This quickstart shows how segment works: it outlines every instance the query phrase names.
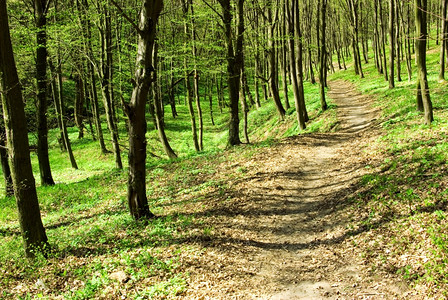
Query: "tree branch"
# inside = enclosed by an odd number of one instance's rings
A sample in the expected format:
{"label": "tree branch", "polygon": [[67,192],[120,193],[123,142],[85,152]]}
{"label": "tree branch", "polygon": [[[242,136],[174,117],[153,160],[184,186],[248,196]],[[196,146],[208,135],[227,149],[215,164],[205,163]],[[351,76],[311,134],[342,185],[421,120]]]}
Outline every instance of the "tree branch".
{"label": "tree branch", "polygon": [[224,20],[223,16],[213,7],[208,3],[204,0],[201,1],[203,2],[211,9],[223,20]]}
{"label": "tree branch", "polygon": [[116,7],[119,12],[131,25],[140,35],[141,31],[139,27],[137,25],[123,10],[118,3],[115,2],[115,0],[110,0],[111,3]]}

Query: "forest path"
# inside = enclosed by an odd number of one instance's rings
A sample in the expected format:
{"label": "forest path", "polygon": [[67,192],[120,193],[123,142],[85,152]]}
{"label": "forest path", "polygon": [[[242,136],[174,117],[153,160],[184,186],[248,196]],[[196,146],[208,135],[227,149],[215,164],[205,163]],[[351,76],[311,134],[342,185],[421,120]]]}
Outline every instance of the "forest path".
{"label": "forest path", "polygon": [[331,82],[329,95],[337,105],[338,127],[336,133],[308,134],[286,139],[271,148],[263,148],[249,161],[236,163],[239,169],[247,173],[243,180],[237,180],[231,185],[232,195],[223,206],[213,211],[213,234],[210,241],[206,241],[206,249],[201,263],[209,271],[201,279],[192,277],[190,287],[195,288],[194,297],[216,298],[259,299],[390,299],[403,298],[407,286],[393,275],[372,272],[353,248],[357,246],[349,242],[350,236],[362,233],[366,228],[351,231],[350,224],[352,211],[347,200],[356,190],[357,185],[362,176],[370,171],[366,166],[370,156],[362,150],[369,140],[379,137],[372,128],[377,112],[372,108],[370,99],[360,94],[346,81]]}

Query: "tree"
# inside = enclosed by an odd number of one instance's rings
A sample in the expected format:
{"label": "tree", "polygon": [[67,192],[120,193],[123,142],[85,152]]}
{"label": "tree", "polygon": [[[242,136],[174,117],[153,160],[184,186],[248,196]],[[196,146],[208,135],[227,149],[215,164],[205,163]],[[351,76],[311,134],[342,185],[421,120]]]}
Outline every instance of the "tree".
{"label": "tree", "polygon": [[427,0],[415,0],[414,4],[417,36],[416,43],[416,56],[418,73],[417,80],[417,104],[419,109],[423,108],[425,117],[424,117],[426,125],[430,125],[433,120],[433,109],[430,97],[427,75],[426,60],[426,47],[428,35],[427,28]]}
{"label": "tree", "polygon": [[35,255],[35,251],[44,250],[48,247],[48,241],[41,217],[31,163],[29,152],[29,145],[27,125],[22,94],[11,43],[8,21],[8,17],[6,5],[6,0],[0,0],[0,47],[0,90],[2,95],[3,109],[13,181],[15,195],[18,209],[19,221],[25,249],[26,256],[32,259]]}
{"label": "tree", "polygon": [[57,115],[61,128],[64,147],[67,150],[71,164],[73,169],[78,169],[78,168],[71,146],[71,142],[69,138],[65,118],[65,107],[63,97],[63,85],[61,64],[60,55],[58,52],[58,59],[57,57],[58,65],[57,69],[52,63],[50,59],[49,64],[53,79],[52,82],[52,86]]}
{"label": "tree", "polygon": [[5,195],[8,196],[12,196],[14,195],[14,191],[9,162],[8,157],[8,150],[6,146],[6,135],[5,128],[3,122],[0,125],[0,159],[2,171],[5,183]]}
{"label": "tree", "polygon": [[153,51],[153,57],[154,71],[152,83],[153,98],[153,102],[155,115],[159,137],[165,152],[167,156],[171,159],[177,158],[177,155],[171,147],[165,132],[165,125],[163,113],[163,104],[160,98],[159,87],[158,85],[159,83],[157,71],[158,67],[157,68],[158,62],[158,45],[155,43]]}
{"label": "tree", "polygon": [[320,32],[321,46],[319,58],[320,62],[319,63],[319,71],[320,97],[321,107],[324,112],[327,108],[327,104],[325,98],[325,94],[326,78],[325,74],[327,70],[326,55],[327,55],[326,44],[326,19],[327,17],[326,12],[327,4],[327,0],[322,0],[321,5],[321,12],[322,18],[321,16]]}
{"label": "tree", "polygon": [[391,89],[395,87],[394,78],[394,70],[395,48],[395,23],[394,19],[395,15],[395,1],[393,0],[389,0],[389,31],[390,53],[389,60],[390,58],[389,65],[389,88]]}
{"label": "tree", "polygon": [[48,139],[47,110],[47,38],[46,30],[47,18],[46,16],[48,11],[49,1],[45,0],[34,0],[34,10],[36,26],[36,38],[37,42],[36,57],[36,69],[37,91],[37,100],[38,112],[37,117],[38,139],[37,151],[40,171],[41,183],[43,185],[54,185],[54,181],[51,172],[48,150]]}
{"label": "tree", "polygon": [[112,26],[111,13],[107,3],[105,1],[102,5],[101,13],[104,14],[100,27],[101,43],[101,66],[96,68],[100,78],[101,88],[106,114],[107,122],[111,136],[116,168],[121,169],[123,168],[122,163],[119,142],[118,130],[114,116],[112,83],[112,68],[113,64],[112,41]]}
{"label": "tree", "polygon": [[[134,85],[130,102],[124,105],[126,113],[129,119],[129,148],[128,161],[129,165],[128,186],[128,203],[131,215],[137,220],[144,219],[148,219],[154,217],[148,206],[148,202],[146,194],[146,136],[147,127],[145,115],[147,98],[153,76],[154,69],[153,64],[153,53],[156,31],[157,22],[163,7],[163,0],[144,0],[142,6],[139,16],[139,25],[133,25],[138,34],[136,66],[134,77]],[[132,22],[130,18],[127,19]]]}
{"label": "tree", "polygon": [[361,59],[359,47],[359,16],[358,12],[359,6],[359,0],[346,0],[347,9],[348,17],[350,21],[352,32],[352,44],[354,60],[355,73],[363,79],[364,76],[361,64]]}
{"label": "tree", "polygon": [[[290,75],[292,80],[292,84],[295,102],[297,121],[300,129],[303,130],[306,128],[305,121],[305,117],[303,112],[302,101],[304,96],[303,93],[303,74],[302,69],[297,73],[297,67],[295,53],[295,48],[294,37],[298,37],[298,53],[299,57],[296,59],[300,62],[298,63],[301,69],[302,68],[302,45],[301,38],[300,26],[296,26],[299,32],[296,32],[295,22],[298,22],[299,18],[298,0],[292,0],[290,5],[288,0],[285,3],[286,9],[285,9],[287,16],[284,17],[287,18],[288,39],[290,68]],[[301,90],[300,85],[302,85],[302,89]],[[301,77],[300,79],[297,77]]]}
{"label": "tree", "polygon": [[230,107],[229,135],[228,140],[228,145],[231,146],[242,144],[239,135],[239,98],[240,80],[243,56],[243,42],[244,20],[243,8],[244,6],[244,0],[237,0],[237,8],[238,22],[236,34],[236,41],[234,42],[233,38],[235,35],[232,29],[232,19],[233,21],[231,1],[229,0],[218,0],[218,1],[222,8],[222,15],[221,17],[224,24],[223,28],[227,47],[227,53],[226,57],[227,63],[227,76],[229,93]]}
{"label": "tree", "polygon": [[267,11],[267,15],[268,29],[267,27],[268,35],[268,56],[269,76],[268,80],[270,92],[273,99],[279,115],[280,120],[284,120],[286,112],[282,104],[279,93],[278,82],[277,52],[274,33],[276,25],[277,25],[279,16],[279,7],[273,3],[274,2],[269,0],[266,6]]}
{"label": "tree", "polygon": [[[184,63],[184,73],[185,83],[187,95],[187,99],[188,107],[190,115],[192,135],[194,146],[196,151],[201,151],[200,144],[198,138],[197,132],[197,128],[194,109],[193,104],[193,90],[191,86],[190,77],[189,67],[187,55],[185,52]],[[188,19],[190,10],[189,8],[192,4],[190,0],[182,0],[182,8],[184,15],[184,22],[185,44],[185,50],[187,53],[187,48],[188,44],[192,39],[192,34],[190,28],[190,23]],[[195,53],[194,46],[192,52]],[[196,71],[192,73],[196,75]],[[195,80],[195,88],[196,86],[196,78]],[[193,33],[194,35],[194,28]]]}
{"label": "tree", "polygon": [[448,27],[447,17],[448,0],[443,0],[442,13],[442,21],[441,40],[440,61],[439,81],[443,81],[445,78],[445,53],[447,49]]}

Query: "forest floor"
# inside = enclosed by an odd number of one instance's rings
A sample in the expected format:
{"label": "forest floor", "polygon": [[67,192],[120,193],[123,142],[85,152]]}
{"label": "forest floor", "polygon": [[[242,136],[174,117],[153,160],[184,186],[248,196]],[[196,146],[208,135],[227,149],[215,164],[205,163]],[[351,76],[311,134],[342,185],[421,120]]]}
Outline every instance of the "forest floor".
{"label": "forest floor", "polygon": [[[445,267],[444,252],[440,252],[443,260],[430,256],[434,248],[428,237],[427,230],[446,232],[444,212],[439,210],[437,202],[430,207],[401,199],[411,187],[418,194],[421,177],[428,182],[426,168],[423,175],[411,177],[414,166],[392,174],[393,162],[386,152],[378,150],[385,133],[379,109],[375,108],[374,99],[356,92],[355,87],[344,80],[332,80],[328,96],[332,99],[330,114],[313,114],[311,123],[332,115],[328,133],[307,133],[274,141],[247,144],[210,154],[202,154],[148,167],[148,191],[151,209],[158,217],[148,222],[135,222],[129,215],[124,195],[126,190],[126,175],[123,171],[99,175],[77,183],[57,185],[39,198],[44,200],[43,212],[45,223],[54,251],[48,259],[41,258],[31,265],[17,258],[20,242],[18,225],[14,217],[5,227],[0,227],[3,256],[0,261],[0,299],[29,299],[43,297],[47,299],[405,299],[429,299],[431,284],[412,281],[425,273],[425,263],[432,260]],[[439,181],[439,189],[445,189],[446,176],[432,176]],[[430,171],[446,174],[444,155],[442,166]],[[406,186],[395,186],[400,178],[406,178]],[[441,272],[440,278],[430,272],[431,277],[442,281],[445,273]],[[428,226],[419,225],[422,220],[427,220]],[[338,120],[334,123],[334,106]],[[374,182],[368,182],[370,178],[380,178]],[[384,189],[386,184],[395,188]]]}
{"label": "forest floor", "polygon": [[[373,108],[371,99],[358,93],[350,83],[343,81],[332,81],[329,94],[337,106],[338,123],[335,132],[306,134],[285,139],[271,147],[260,148],[254,156],[246,160],[235,160],[231,166],[225,165],[217,166],[217,173],[223,176],[237,169],[245,175],[229,183],[224,197],[209,199],[205,205],[198,207],[197,203],[190,205],[196,217],[204,216],[204,227],[201,234],[187,240],[203,245],[203,252],[191,261],[182,263],[189,274],[189,287],[183,297],[194,298],[227,299],[231,298],[254,299],[397,299],[412,298],[413,294],[401,276],[379,270],[373,270],[358,249],[359,240],[352,238],[368,231],[366,226],[353,227],[352,221],[357,218],[351,197],[359,190],[361,177],[370,172],[376,158],[369,154],[368,145],[380,136],[376,121],[378,112]],[[362,242],[368,245],[370,241],[367,235]]]}

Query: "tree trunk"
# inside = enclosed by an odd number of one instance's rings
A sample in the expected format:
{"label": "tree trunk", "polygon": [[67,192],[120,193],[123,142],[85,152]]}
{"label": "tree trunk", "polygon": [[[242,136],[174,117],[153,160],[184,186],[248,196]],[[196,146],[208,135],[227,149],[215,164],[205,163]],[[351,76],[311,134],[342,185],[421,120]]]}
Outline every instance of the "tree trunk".
{"label": "tree trunk", "polygon": [[[417,31],[416,47],[417,49],[416,54],[418,73],[418,90],[421,94],[421,100],[423,104],[425,119],[425,124],[430,125],[433,120],[433,110],[432,103],[430,97],[427,75],[426,62],[426,45],[428,36],[427,27],[427,0],[415,0],[416,27]],[[417,100],[419,103],[419,96],[417,92]]]}
{"label": "tree trunk", "polygon": [[325,98],[325,73],[327,69],[326,58],[327,51],[326,50],[326,14],[327,0],[322,0],[321,7],[321,14],[322,14],[320,27],[321,31],[320,37],[321,41],[320,59],[319,70],[319,78],[320,90],[319,88],[320,96],[321,108],[324,112],[327,108],[327,104]]}
{"label": "tree trunk", "polygon": [[448,0],[443,0],[442,13],[441,43],[440,58],[439,65],[440,63],[439,80],[444,82],[445,78],[445,54],[447,46],[448,30],[447,18],[447,14]]}
{"label": "tree trunk", "polygon": [[147,128],[145,114],[146,109],[147,97],[152,78],[152,73],[154,70],[152,58],[157,21],[163,6],[163,0],[144,0],[140,11],[138,37],[136,67],[134,79],[135,83],[130,102],[126,107],[125,111],[129,119],[129,153],[128,157],[129,165],[128,190],[128,203],[131,215],[137,220],[155,217],[149,209],[146,193],[146,132]]}
{"label": "tree trunk", "polygon": [[163,104],[160,98],[158,91],[158,76],[157,72],[158,58],[158,45],[154,43],[153,56],[153,62],[154,66],[153,79],[152,86],[153,84],[152,92],[153,90],[153,103],[155,112],[155,116],[157,124],[157,128],[159,136],[161,142],[165,152],[170,159],[174,159],[178,157],[171,147],[165,132],[165,127],[163,111],[162,106]]}
{"label": "tree trunk", "polygon": [[400,37],[402,27],[400,15],[400,5],[399,1],[395,1],[395,9],[396,29],[396,47],[397,73],[397,81],[400,82],[402,81],[401,76],[401,66],[402,54],[402,50],[401,35]]}
{"label": "tree trunk", "polygon": [[115,160],[115,166],[118,170],[123,168],[121,157],[121,153],[118,140],[119,140],[118,135],[117,127],[115,123],[113,105],[110,76],[111,67],[108,65],[112,63],[111,50],[112,45],[111,36],[112,33],[110,12],[105,3],[104,8],[105,15],[103,27],[101,31],[101,44],[102,48],[101,63],[101,87],[104,104],[108,126],[111,136],[112,143]]}
{"label": "tree trunk", "polygon": [[5,91],[2,93],[3,111],[6,130],[15,196],[18,210],[19,222],[24,244],[26,256],[30,258],[35,257],[36,251],[44,251],[49,246],[48,241],[42,221],[31,164],[29,146],[27,123],[24,108],[24,104],[21,91],[21,87],[17,73],[10,37],[6,4],[6,0],[0,0],[0,47],[0,90]]}
{"label": "tree trunk", "polygon": [[191,86],[190,77],[189,67],[187,55],[188,44],[191,39],[191,35],[188,17],[190,1],[188,0],[182,0],[182,7],[184,15],[185,20],[184,21],[185,45],[185,52],[186,50],[184,61],[184,72],[185,82],[187,97],[187,103],[190,116],[191,124],[192,136],[195,149],[197,152],[200,151],[200,147],[198,139],[196,122],[194,109],[193,104],[193,90]]}
{"label": "tree trunk", "polygon": [[40,171],[41,183],[43,185],[55,185],[51,172],[48,150],[48,136],[47,113],[47,51],[46,18],[47,0],[34,0],[34,10],[37,30],[36,33],[37,44],[36,55],[36,68],[37,90],[37,102],[38,112],[37,117],[38,139],[37,151]]}
{"label": "tree trunk", "polygon": [[284,96],[285,110],[288,110],[290,107],[288,91],[287,72],[287,59],[286,40],[285,35],[286,37],[286,10],[285,3],[283,6],[283,13],[280,33],[281,35],[281,45],[280,49],[281,53],[281,61],[282,81],[282,85]]}
{"label": "tree trunk", "polygon": [[[268,81],[269,87],[273,100],[278,112],[280,120],[284,120],[285,114],[286,113],[281,101],[279,94],[278,83],[278,76],[276,58],[276,49],[274,39],[274,31],[276,23],[273,18],[272,14],[272,8],[267,6],[268,14],[268,58],[269,72],[270,72]],[[277,18],[277,14],[276,16],[274,18]]]}
{"label": "tree trunk", "polygon": [[210,79],[210,83],[208,85],[209,89],[208,94],[209,103],[210,117],[212,125],[215,126],[213,111],[213,79]]}
{"label": "tree trunk", "polygon": [[63,99],[62,73],[60,57],[58,51],[58,55],[57,62],[59,67],[55,68],[50,59],[49,63],[53,78],[56,78],[57,84],[54,81],[54,99],[59,121],[61,123],[62,135],[63,140],[65,148],[68,153],[72,168],[78,169],[78,167],[72,151],[70,139],[69,140],[65,118],[65,109]]}
{"label": "tree trunk", "polygon": [[196,29],[194,15],[194,11],[193,0],[189,0],[190,2],[191,14],[192,14],[191,18],[192,32],[192,52],[194,63],[194,88],[196,104],[196,107],[198,115],[199,131],[198,142],[199,150],[202,151],[204,150],[203,143],[203,118],[201,104],[200,100],[199,83],[199,72],[197,66],[197,56],[196,33]]}
{"label": "tree trunk", "polygon": [[9,197],[14,195],[14,190],[10,167],[8,157],[8,151],[6,145],[7,144],[6,135],[4,124],[1,124],[0,141],[0,158],[2,170],[3,175],[5,184],[5,194],[8,198]]}
{"label": "tree trunk", "polygon": [[[303,95],[299,87],[299,84],[297,68],[295,53],[295,48],[294,37],[300,36],[301,34],[295,31],[295,22],[297,22],[299,18],[298,13],[298,0],[292,0],[291,6],[289,3],[289,0],[286,0],[285,6],[286,6],[287,21],[288,34],[289,38],[288,38],[290,69],[290,74],[292,83],[297,120],[300,129],[303,130],[306,128],[304,114],[302,110],[302,104],[301,106]],[[299,39],[299,43],[298,47],[302,48],[302,45]],[[303,82],[303,72],[300,72],[302,77]],[[300,53],[303,52],[299,49]],[[299,58],[301,61],[302,57]]]}
{"label": "tree trunk", "polygon": [[395,87],[394,78],[394,69],[395,49],[395,32],[394,34],[395,27],[395,23],[394,19],[395,13],[395,1],[393,0],[389,0],[389,45],[390,49],[389,58],[390,58],[389,63],[389,89],[391,89]]}
{"label": "tree trunk", "polygon": [[389,77],[388,76],[387,59],[386,50],[386,45],[385,47],[386,41],[386,23],[384,19],[382,7],[382,0],[380,0],[378,1],[379,7],[378,5],[379,10],[379,14],[381,23],[380,29],[381,27],[381,41],[383,53],[383,63],[384,69],[383,67],[385,78],[386,82],[387,81]]}
{"label": "tree trunk", "polygon": [[239,135],[239,99],[240,79],[242,58],[243,44],[244,19],[243,8],[244,0],[237,0],[237,10],[238,20],[235,49],[233,38],[234,34],[232,28],[232,9],[230,0],[218,0],[222,8],[223,21],[224,25],[224,33],[227,46],[227,67],[228,83],[230,107],[229,131],[228,144],[230,146],[241,144],[241,141]]}
{"label": "tree trunk", "polygon": [[[89,18],[86,18],[84,23],[82,23],[85,27],[84,31],[85,33],[85,46],[87,54],[89,58],[90,62],[87,63],[87,75],[89,83],[88,83],[90,91],[91,97],[91,101],[95,126],[97,130],[98,141],[100,145],[101,153],[105,154],[109,153],[105,145],[104,138],[100,116],[98,96],[96,85],[95,66],[93,62],[93,52],[91,40],[91,23]],[[88,10],[88,0],[83,0],[81,5],[83,14],[87,14]]]}
{"label": "tree trunk", "polygon": [[84,91],[84,84],[82,78],[78,73],[75,77],[76,94],[75,99],[74,111],[75,123],[78,128],[79,132],[78,135],[78,139],[82,139],[84,136],[84,125],[83,121],[84,105],[85,96]]}

